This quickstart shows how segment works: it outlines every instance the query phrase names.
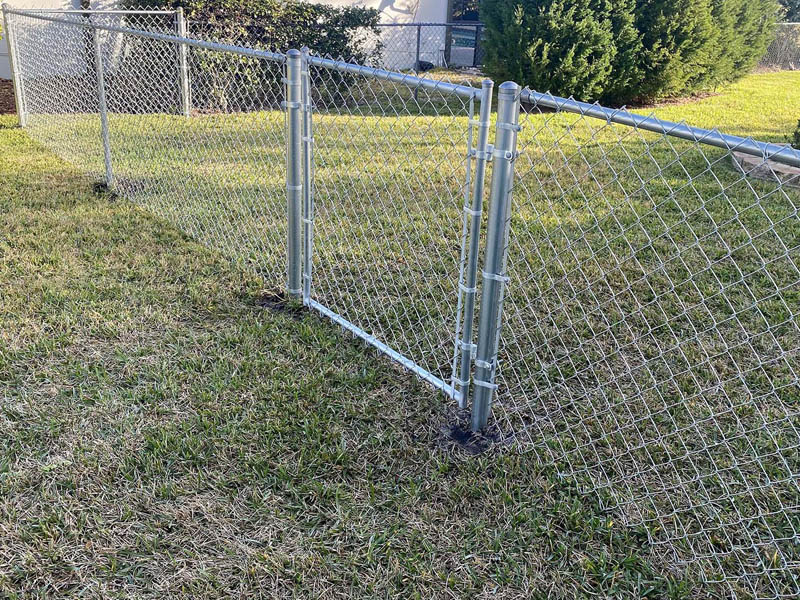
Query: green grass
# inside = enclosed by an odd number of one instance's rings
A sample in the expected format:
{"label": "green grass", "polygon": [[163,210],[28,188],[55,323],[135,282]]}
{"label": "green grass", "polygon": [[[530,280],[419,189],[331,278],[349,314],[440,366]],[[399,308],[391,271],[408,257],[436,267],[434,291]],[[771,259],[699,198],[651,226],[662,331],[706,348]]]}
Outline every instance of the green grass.
{"label": "green grass", "polygon": [[[29,139],[8,116],[0,121],[0,423],[0,594],[19,597],[64,595],[218,597],[261,594],[273,597],[703,597],[724,595],[723,587],[698,585],[699,573],[715,576],[717,565],[692,561],[694,548],[649,545],[664,534],[657,527],[687,524],[685,511],[669,523],[658,505],[631,516],[628,478],[587,495],[580,488],[586,461],[572,479],[564,463],[549,464],[539,444],[555,448],[568,442],[585,415],[571,405],[563,427],[521,454],[497,447],[475,458],[452,444],[440,429],[452,419],[450,403],[311,314],[295,311],[269,296],[282,285],[284,195],[280,113],[255,113],[224,117],[114,116],[112,140],[118,189],[158,216],[94,189],[90,180]],[[401,114],[380,120],[356,107],[317,115],[317,291],[325,301],[399,345],[419,331],[418,343],[401,348],[428,361],[429,369],[447,375],[458,264],[465,111],[442,119]],[[797,120],[790,101],[800,77],[787,73],[751,76],[716,98],[656,109],[659,116],[782,142]],[[537,195],[520,202],[513,233],[563,258],[563,244],[582,237],[593,250],[611,230],[603,198],[554,194],[570,178],[521,161],[519,172]],[[568,125],[579,139],[562,141],[572,167],[608,156],[624,161],[623,150],[641,150],[643,142],[563,116],[531,116],[522,139],[539,128],[540,159]],[[31,132],[97,173],[103,170],[96,125],[74,116],[76,122],[32,120]],[[508,323],[549,314],[548,302],[518,297],[511,288]],[[645,194],[617,193],[611,200],[632,200],[641,211],[622,215],[631,222],[654,206]],[[731,179],[734,200],[752,195],[721,162],[713,171]],[[686,176],[675,169],[646,189],[654,194]],[[628,455],[617,467],[676,451],[668,441],[649,456]],[[545,252],[543,268],[529,274],[564,282]],[[757,579],[738,588],[741,598],[769,581]],[[702,173],[703,158],[688,150],[686,164]],[[674,420],[697,418],[691,407],[669,413]],[[565,375],[555,370],[536,386],[548,388]],[[672,150],[656,143],[653,150],[662,166]],[[611,423],[600,421],[585,430],[591,440]],[[696,182],[707,191],[720,186],[706,174]],[[196,237],[192,240],[170,225],[177,221]],[[736,576],[739,565],[722,563],[726,575]],[[551,198],[564,201],[542,219]],[[784,505],[796,502],[782,486]],[[614,439],[599,445],[613,453]],[[614,178],[598,166],[597,176]]]}

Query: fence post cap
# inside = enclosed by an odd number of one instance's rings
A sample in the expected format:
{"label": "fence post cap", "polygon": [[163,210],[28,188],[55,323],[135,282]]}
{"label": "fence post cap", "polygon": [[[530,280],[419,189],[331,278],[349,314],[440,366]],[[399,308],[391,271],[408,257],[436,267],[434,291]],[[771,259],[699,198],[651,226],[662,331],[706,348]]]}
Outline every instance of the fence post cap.
{"label": "fence post cap", "polygon": [[490,79],[486,79],[482,80],[482,86],[484,89],[487,88],[492,88],[494,85],[494,81]]}
{"label": "fence post cap", "polygon": [[517,93],[521,87],[517,83],[510,81],[506,81],[500,85],[498,89],[502,93],[507,93],[505,94],[513,93]]}
{"label": "fence post cap", "polygon": [[287,56],[291,58],[297,58],[301,57],[301,53],[299,50],[295,49],[291,49],[287,52]]}

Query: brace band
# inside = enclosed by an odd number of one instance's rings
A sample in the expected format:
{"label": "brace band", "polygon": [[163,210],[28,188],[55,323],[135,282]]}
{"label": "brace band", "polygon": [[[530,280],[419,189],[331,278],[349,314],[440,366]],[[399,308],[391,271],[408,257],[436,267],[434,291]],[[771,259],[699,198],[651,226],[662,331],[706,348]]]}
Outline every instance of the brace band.
{"label": "brace band", "polygon": [[282,102],[281,103],[281,108],[285,110],[286,109],[299,109],[303,106],[301,102],[294,102],[284,101]]}
{"label": "brace band", "polygon": [[309,225],[313,225],[313,219],[303,218],[302,221],[304,224]]}
{"label": "brace band", "polygon": [[288,185],[286,187],[287,190],[292,191],[301,191],[303,188],[303,186],[301,185],[296,186]]}
{"label": "brace band", "polygon": [[289,289],[289,294],[291,294],[298,295],[302,293],[302,288],[298,289]]}
{"label": "brace band", "polygon": [[499,387],[497,386],[499,385],[491,383],[479,380],[476,380],[473,382],[475,386],[486,388],[491,390],[495,390]]}
{"label": "brace band", "polygon": [[470,207],[465,206],[463,210],[467,214],[473,217],[480,216],[481,216],[483,211],[481,210],[474,210]]}
{"label": "brace band", "polygon": [[489,273],[485,271],[482,272],[484,278],[496,281],[503,283],[507,283],[511,280],[509,277],[504,275],[498,274]]}
{"label": "brace band", "polygon": [[522,128],[521,125],[516,124],[504,123],[498,123],[497,128],[516,132],[520,132]]}
{"label": "brace band", "polygon": [[512,161],[512,160],[516,159],[519,154],[518,152],[511,151],[505,150],[507,151],[499,150],[494,150],[492,154],[495,158]]}
{"label": "brace band", "polygon": [[455,377],[452,378],[453,383],[458,385],[463,388],[467,386],[471,383],[469,381],[465,381]]}
{"label": "brace band", "polygon": [[477,367],[486,369],[491,370],[493,369],[493,363],[481,360],[475,360],[475,364]]}
{"label": "brace band", "polygon": [[464,292],[470,294],[478,293],[477,292],[477,287],[467,287],[462,283],[460,281],[459,285],[459,289]]}
{"label": "brace band", "polygon": [[489,127],[490,123],[486,121],[481,121],[473,119],[469,119],[468,121],[468,125],[472,126],[485,127]]}

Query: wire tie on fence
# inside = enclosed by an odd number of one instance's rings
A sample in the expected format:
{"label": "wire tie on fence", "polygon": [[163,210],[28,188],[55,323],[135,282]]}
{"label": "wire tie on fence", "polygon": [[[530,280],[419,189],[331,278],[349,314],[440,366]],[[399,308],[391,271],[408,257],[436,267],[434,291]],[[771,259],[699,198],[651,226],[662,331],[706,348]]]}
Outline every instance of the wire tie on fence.
{"label": "wire tie on fence", "polygon": [[304,224],[309,225],[313,225],[313,219],[303,218],[302,221]]}
{"label": "wire tie on fence", "polygon": [[498,123],[497,128],[511,131],[515,132],[519,132],[522,130],[522,126],[518,124],[504,123]]}
{"label": "wire tie on fence", "polygon": [[493,383],[486,382],[481,380],[474,380],[474,385],[480,387],[487,388],[491,390],[496,390],[498,389],[498,385]]}
{"label": "wire tie on fence", "polygon": [[508,283],[511,279],[507,276],[500,274],[489,273],[483,270],[482,273],[484,278],[503,283]]}
{"label": "wire tie on fence", "polygon": [[472,208],[468,206],[464,206],[463,211],[467,214],[473,217],[476,217],[481,216],[483,211],[479,209],[480,210],[473,210]]}
{"label": "wire tie on fence", "polygon": [[500,150],[493,150],[493,156],[499,159],[505,160],[512,161],[518,157],[519,153],[514,151],[504,150],[506,151]]}
{"label": "wire tie on fence", "polygon": [[311,144],[314,144],[314,137],[304,136],[303,135],[302,140],[303,142]]}
{"label": "wire tie on fence", "polygon": [[303,273],[302,278],[305,280],[312,280],[312,276],[309,274]]}

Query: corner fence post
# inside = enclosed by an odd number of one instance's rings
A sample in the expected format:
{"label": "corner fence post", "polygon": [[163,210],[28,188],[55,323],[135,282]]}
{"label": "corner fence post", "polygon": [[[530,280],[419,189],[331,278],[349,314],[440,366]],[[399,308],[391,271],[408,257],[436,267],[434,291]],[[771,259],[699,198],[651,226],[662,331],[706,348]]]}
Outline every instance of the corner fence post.
{"label": "corner fence post", "polygon": [[3,28],[5,40],[8,48],[10,68],[14,89],[17,114],[20,127],[26,127],[27,121],[23,99],[16,41],[16,34],[9,25],[10,20],[6,10],[10,8],[8,4],[2,3],[3,17]]}
{"label": "corner fence post", "polygon": [[472,429],[476,432],[487,425],[494,393],[497,387],[495,382],[504,290],[508,279],[505,272],[510,220],[511,196],[516,155],[517,135],[519,130],[520,88],[516,83],[506,82],[499,86],[495,148],[493,152],[494,162],[485,254],[477,349],[474,398],[472,412]]}
{"label": "corner fence post", "polygon": [[[179,71],[182,112],[184,116],[189,117],[191,112],[191,99],[189,81],[188,56],[188,47],[182,43],[179,46]],[[176,21],[177,35],[182,38],[187,37],[187,25],[183,7],[176,8]]]}
{"label": "corner fence post", "polygon": [[464,219],[470,219],[466,233],[469,245],[464,257],[464,269],[459,285],[459,294],[463,296],[462,322],[460,327],[461,337],[457,341],[456,359],[458,366],[454,371],[454,385],[460,388],[460,408],[466,409],[470,390],[470,379],[472,363],[476,349],[473,343],[473,333],[477,288],[477,276],[485,177],[487,165],[491,157],[491,149],[488,145],[494,82],[490,80],[484,80],[482,84],[479,119],[469,123],[470,127],[477,126],[478,133],[475,147],[469,149],[468,162],[475,158],[476,164],[471,199],[468,191],[464,209]]}
{"label": "corner fence post", "polygon": [[101,133],[104,152],[105,174],[105,183],[107,187],[111,187],[113,180],[108,119],[104,75],[104,69],[101,49],[100,32],[98,29],[93,27],[93,41],[97,83],[98,100],[101,126]]}
{"label": "corner fence post", "polygon": [[314,214],[312,181],[313,173],[313,109],[311,95],[311,85],[309,55],[309,49],[305,46],[302,50],[302,68],[301,72],[302,82],[303,128],[303,245],[303,301],[305,305],[309,305],[311,298],[311,293],[313,258],[313,226]]}
{"label": "corner fence post", "polygon": [[286,100],[284,104],[287,112],[287,210],[288,232],[287,246],[288,252],[288,267],[287,280],[289,297],[297,299],[302,297],[303,289],[302,283],[301,220],[303,196],[302,141],[302,53],[293,48],[287,54]]}

